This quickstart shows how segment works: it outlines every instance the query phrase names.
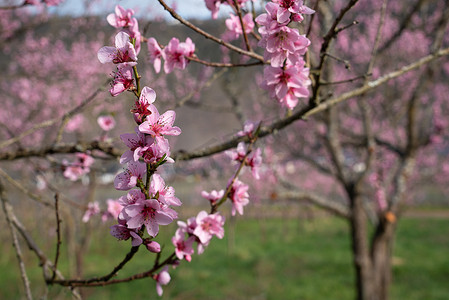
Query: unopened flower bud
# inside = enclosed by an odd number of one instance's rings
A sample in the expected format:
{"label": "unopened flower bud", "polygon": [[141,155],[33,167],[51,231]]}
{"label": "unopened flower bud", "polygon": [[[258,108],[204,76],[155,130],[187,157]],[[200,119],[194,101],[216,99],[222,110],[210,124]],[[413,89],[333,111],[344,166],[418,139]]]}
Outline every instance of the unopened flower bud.
{"label": "unopened flower bud", "polygon": [[148,250],[149,251],[155,253],[159,253],[161,250],[160,244],[154,241],[151,241],[147,243],[146,246]]}

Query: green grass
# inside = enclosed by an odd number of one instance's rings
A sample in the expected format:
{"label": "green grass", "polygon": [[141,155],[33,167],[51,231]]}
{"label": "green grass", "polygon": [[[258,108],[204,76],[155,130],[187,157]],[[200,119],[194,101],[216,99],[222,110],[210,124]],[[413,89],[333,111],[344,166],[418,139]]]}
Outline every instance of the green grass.
{"label": "green grass", "polygon": [[[193,256],[192,263],[184,262],[176,269],[170,271],[172,282],[164,288],[164,299],[255,299],[354,299],[353,279],[354,273],[352,268],[347,223],[333,218],[321,218],[309,221],[291,219],[287,220],[275,219],[257,220],[239,219],[227,221],[225,238],[221,240],[214,238],[204,254]],[[402,220],[399,224],[394,256],[394,281],[391,292],[392,299],[447,299],[449,292],[449,219],[412,218]],[[147,278],[132,282],[105,287],[84,289],[83,293],[86,299],[157,299],[154,280]],[[104,275],[99,270],[108,270],[122,258],[128,249],[128,243],[118,242],[108,235],[103,243],[92,243],[85,261],[86,276]],[[23,294],[15,256],[7,242],[3,241],[2,253],[0,260],[0,299],[20,299]],[[142,248],[134,260],[120,273],[120,277],[136,272],[140,272],[150,268],[154,256]],[[28,271],[35,296],[40,296],[43,291],[40,269],[36,267],[36,261],[33,257],[27,258]],[[48,299],[70,299],[70,295],[65,288],[50,287]],[[166,249],[172,249],[168,237],[173,231],[173,227],[168,226],[162,229],[161,236],[167,236]],[[68,266],[61,263],[62,270],[67,270]]]}

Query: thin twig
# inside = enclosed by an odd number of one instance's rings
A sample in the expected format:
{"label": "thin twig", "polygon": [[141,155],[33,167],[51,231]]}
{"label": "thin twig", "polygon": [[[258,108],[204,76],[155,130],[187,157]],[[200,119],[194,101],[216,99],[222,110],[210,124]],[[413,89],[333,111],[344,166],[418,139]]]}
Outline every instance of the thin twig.
{"label": "thin twig", "polygon": [[164,8],[166,10],[171,14],[171,16],[189,28],[193,30],[206,38],[211,40],[221,45],[226,47],[231,50],[243,55],[251,57],[263,62],[265,61],[262,56],[253,52],[247,51],[235,46],[220,39],[208,33],[194,25],[188,21],[184,19],[179,15],[172,9],[162,0],[157,0]]}
{"label": "thin twig", "polygon": [[[441,57],[449,55],[449,48],[445,48],[426,56],[410,64],[386,74],[375,80],[369,82],[361,87],[331,98],[321,103],[317,106],[307,107],[303,108],[289,116],[280,119],[261,129],[259,137],[263,137],[271,134],[288,126],[294,122],[302,119],[304,120],[332,106],[365,93],[378,87],[393,79],[403,75]],[[8,152],[0,154],[0,160],[11,160],[21,158],[37,156],[45,156],[49,154],[83,152],[93,150],[100,150],[114,157],[120,157],[122,152],[110,145],[106,146],[105,144],[98,142],[92,142],[85,144],[81,143],[67,144],[63,145],[23,151],[18,151],[18,154]],[[234,147],[241,141],[249,141],[248,137],[234,137],[217,145],[191,152],[180,150],[172,154],[172,158],[176,160],[189,160],[202,157],[210,156],[223,151]]]}
{"label": "thin twig", "polygon": [[110,273],[104,276],[100,277],[95,277],[87,279],[79,279],[57,280],[47,280],[47,284],[57,284],[65,286],[88,286],[92,283],[100,282],[104,283],[110,280],[120,270],[128,263],[137,252],[139,250],[139,246],[133,246],[122,261],[116,266],[114,268]]}
{"label": "thin twig", "polygon": [[192,61],[211,67],[223,68],[242,67],[248,67],[265,64],[264,63],[263,61],[252,62],[250,63],[226,63],[210,62],[203,60],[193,56],[189,56],[191,57],[185,57],[189,60]]}
{"label": "thin twig", "polygon": [[[397,70],[391,72],[373,81],[368,82],[367,84],[361,87],[331,98],[315,107],[306,107],[292,114],[292,115],[273,122],[269,126],[261,128],[259,135],[260,138],[271,134],[276,131],[284,128],[294,122],[302,119],[304,120],[339,103],[363,94],[380,86],[391,80],[420,67],[443,56],[449,55],[449,48],[445,48],[435,53],[428,55],[416,61]],[[214,155],[215,154],[234,147],[241,141],[249,141],[248,137],[234,137],[220,144],[188,153],[182,150],[174,153],[172,156],[175,160],[187,160]]]}
{"label": "thin twig", "polygon": [[4,170],[0,168],[0,176],[4,177],[7,181],[13,185],[19,190],[34,200],[41,204],[45,205],[45,206],[53,208],[53,204],[49,203],[44,200],[39,196],[33,193],[27,189],[20,183],[7,174]]}
{"label": "thin twig", "polygon": [[134,280],[146,278],[150,277],[158,270],[165,265],[173,263],[176,255],[175,255],[174,251],[169,257],[162,262],[156,264],[149,270],[145,272],[136,274],[122,279],[109,280],[109,281],[90,282],[88,283],[82,280],[77,281],[75,280],[62,280],[53,282],[54,284],[58,284],[64,286],[70,286],[75,287],[79,286],[88,287],[104,286],[109,285],[120,283],[129,282]]}
{"label": "thin twig", "polygon": [[61,117],[54,118],[40,123],[35,125],[31,128],[25,131],[19,135],[15,137],[0,143],[0,149],[8,146],[14,143],[19,141],[25,137],[40,129],[42,129],[51,126],[60,121],[69,118],[78,113],[89,103],[102,91],[103,91],[104,87],[103,86],[99,88],[88,97],[79,105],[66,113]]}
{"label": "thin twig", "polygon": [[10,211],[12,211],[12,208],[5,196],[3,184],[0,181],[0,196],[2,203],[2,207],[6,217],[6,221],[11,232],[12,238],[13,247],[15,248],[16,256],[18,260],[19,264],[19,268],[22,280],[24,285],[26,297],[28,300],[32,300],[32,295],[30,287],[30,283],[27,275],[25,265],[23,259],[21,248],[18,240],[17,235],[12,223],[10,215]]}
{"label": "thin twig", "polygon": [[174,108],[178,108],[182,106],[188,102],[196,93],[198,93],[205,88],[207,88],[211,86],[213,82],[214,82],[219,78],[226,72],[229,70],[226,68],[224,68],[219,71],[221,72],[216,72],[207,82],[202,85],[197,89],[191,92],[186,96],[176,103]]}
{"label": "thin twig", "polygon": [[59,195],[55,193],[55,208],[56,224],[57,228],[56,229],[57,236],[56,251],[53,269],[53,274],[51,280],[55,280],[56,276],[57,267],[60,254],[61,239],[60,226],[61,221],[59,215],[59,205],[58,207],[59,199]]}
{"label": "thin twig", "polygon": [[252,50],[249,42],[248,37],[245,31],[245,27],[242,16],[242,12],[237,0],[233,0],[234,4],[235,8],[236,6],[237,15],[238,15],[241,26],[243,36],[244,40],[247,50],[251,52]]}
{"label": "thin twig", "polygon": [[[326,60],[326,56],[325,53],[327,53],[330,46],[331,41],[336,37],[338,33],[337,28],[338,25],[345,15],[359,0],[350,0],[346,6],[342,8],[335,20],[324,37],[324,40],[321,46],[320,53],[320,61],[318,65],[317,69],[321,71],[323,67]],[[322,72],[317,72],[314,77],[315,84],[313,87],[313,95],[309,102],[310,105],[318,105],[320,101],[319,100],[320,81],[321,81]]]}

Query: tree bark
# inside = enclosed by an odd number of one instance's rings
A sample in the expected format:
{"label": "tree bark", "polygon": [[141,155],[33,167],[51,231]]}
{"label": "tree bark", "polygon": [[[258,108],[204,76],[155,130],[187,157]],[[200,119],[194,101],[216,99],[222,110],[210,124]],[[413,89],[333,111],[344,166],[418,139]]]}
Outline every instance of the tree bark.
{"label": "tree bark", "polygon": [[391,284],[392,278],[391,262],[395,228],[395,222],[384,217],[379,222],[375,229],[371,243],[369,243],[368,222],[367,216],[363,206],[362,197],[351,194],[351,207],[352,215],[350,219],[351,237],[353,257],[353,263],[355,270],[356,277],[355,282],[357,300],[388,300],[389,296],[389,289]]}
{"label": "tree bark", "polygon": [[367,217],[364,211],[363,205],[361,197],[357,196],[349,189],[351,209],[352,213],[350,220],[351,237],[353,258],[353,263],[355,270],[356,278],[355,282],[357,294],[355,299],[362,300],[374,300],[377,298],[373,298],[374,286],[372,267],[368,242],[367,221]]}

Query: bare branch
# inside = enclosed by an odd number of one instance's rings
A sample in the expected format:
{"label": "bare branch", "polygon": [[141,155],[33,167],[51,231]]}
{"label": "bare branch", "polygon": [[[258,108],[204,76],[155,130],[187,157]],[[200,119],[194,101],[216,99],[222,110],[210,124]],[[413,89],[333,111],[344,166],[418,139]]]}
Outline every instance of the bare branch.
{"label": "bare branch", "polygon": [[56,247],[56,251],[53,269],[53,275],[51,280],[55,280],[56,276],[57,266],[60,254],[61,236],[60,229],[60,225],[61,221],[59,215],[59,208],[58,201],[59,203],[59,198],[58,194],[55,194],[55,211],[57,230],[56,228],[57,238]]}
{"label": "bare branch", "polygon": [[85,152],[94,150],[98,150],[104,153],[114,157],[120,157],[122,153],[117,149],[115,148],[109,143],[97,141],[93,141],[89,142],[67,143],[48,146],[39,149],[22,149],[15,151],[0,153],[0,160],[12,160],[29,157],[44,157],[48,155],[57,154],[67,154],[81,152]]}
{"label": "bare branch", "polygon": [[[441,57],[449,55],[449,48],[444,48],[432,54],[430,54],[416,61],[397,70],[391,72],[375,80],[368,82],[361,87],[331,98],[326,101],[319,104],[318,106],[306,107],[288,116],[275,121],[269,125],[262,127],[260,132],[259,137],[264,137],[284,128],[299,120],[304,120],[339,103],[363,94],[380,86],[395,78],[399,77],[406,73],[416,69]],[[86,143],[67,144],[47,147],[40,149],[23,150],[16,153],[10,152],[0,153],[0,160],[11,160],[20,158],[37,156],[42,157],[50,154],[82,152],[94,150],[99,150],[114,157],[120,157],[122,153],[111,146],[101,142],[95,141],[90,143]],[[247,137],[234,137],[220,144],[191,152],[180,150],[172,154],[172,157],[177,160],[189,160],[213,155],[237,146],[240,141],[249,141]]]}
{"label": "bare branch", "polygon": [[49,120],[43,122],[35,125],[31,128],[25,131],[19,135],[15,137],[0,143],[0,149],[8,146],[18,141],[40,129],[42,129],[53,125],[62,120],[63,121],[77,114],[89,103],[94,100],[99,93],[104,90],[104,84],[94,92],[88,97],[79,105],[66,113],[61,117],[56,118]]}
{"label": "bare branch", "polygon": [[[289,116],[276,121],[267,126],[262,127],[258,137],[263,137],[271,134],[276,131],[284,128],[294,122],[302,119],[304,120],[313,115],[341,102],[345,101],[349,99],[363,94],[374,89],[391,80],[420,67],[443,56],[449,55],[449,48],[445,48],[437,52],[424,57],[415,62],[405,66],[400,69],[391,72],[373,81],[371,81],[361,87],[331,98],[315,107],[306,107]],[[241,141],[248,141],[247,137],[234,137],[220,144],[191,152],[179,151],[174,153],[172,157],[177,160],[187,160],[214,155],[228,149],[235,147]]]}
{"label": "bare branch", "polygon": [[20,183],[7,174],[4,170],[0,168],[0,176],[4,177],[7,181],[13,185],[19,190],[35,201],[48,207],[53,207],[52,203],[47,202],[38,195],[37,195],[33,193],[27,189]]}
{"label": "bare branch", "polygon": [[170,13],[172,17],[191,29],[208,39],[209,39],[236,52],[240,54],[254,58],[264,63],[264,58],[260,55],[253,52],[247,51],[235,46],[220,39],[208,33],[194,25],[188,21],[184,19],[179,15],[172,9],[162,0],[157,0],[164,8],[166,10]]}
{"label": "bare branch", "polygon": [[296,191],[290,192],[280,193],[278,197],[281,199],[286,199],[296,201],[306,201],[311,203],[317,206],[333,213],[341,217],[348,219],[350,216],[350,212],[347,206],[325,198],[319,195],[309,192]]}
{"label": "bare branch", "polygon": [[25,291],[26,296],[28,300],[32,300],[32,296],[30,287],[30,283],[27,275],[25,265],[23,260],[21,248],[17,236],[16,231],[13,226],[11,221],[10,212],[12,212],[12,208],[5,196],[3,184],[0,181],[0,196],[2,203],[2,207],[6,217],[6,221],[11,232],[12,238],[12,242],[16,252],[16,256],[18,260],[19,264],[19,268],[22,280],[24,285]]}

